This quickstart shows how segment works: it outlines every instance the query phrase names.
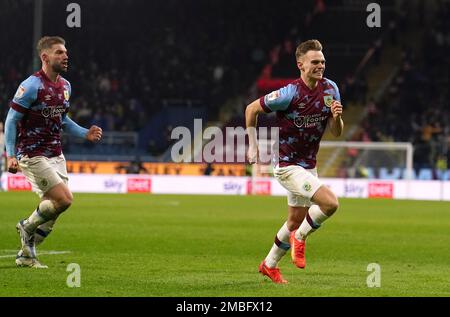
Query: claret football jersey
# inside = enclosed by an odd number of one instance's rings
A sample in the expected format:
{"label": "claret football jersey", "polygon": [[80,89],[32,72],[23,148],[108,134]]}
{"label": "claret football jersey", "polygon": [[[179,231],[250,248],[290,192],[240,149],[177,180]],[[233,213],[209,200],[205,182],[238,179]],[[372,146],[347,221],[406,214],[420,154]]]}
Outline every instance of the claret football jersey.
{"label": "claret football jersey", "polygon": [[318,81],[318,85],[314,89],[310,89],[300,78],[280,89],[272,92],[260,98],[260,103],[265,112],[276,112],[276,119],[279,130],[279,150],[278,163],[280,167],[291,165],[298,165],[310,170],[316,166],[316,156],[319,149],[319,144],[326,128],[328,119],[332,117],[331,110],[331,105],[334,100],[341,101],[339,91],[336,83],[328,79],[324,78]]}
{"label": "claret football jersey", "polygon": [[53,157],[62,154],[61,137],[62,124],[63,116],[68,112],[69,106],[69,100],[71,93],[71,87],[69,82],[59,75],[56,83],[51,81],[46,75],[42,69],[29,77],[21,83],[10,105],[16,111],[25,114],[18,125],[17,150],[17,157],[19,158],[25,155],[31,157],[38,156]]}

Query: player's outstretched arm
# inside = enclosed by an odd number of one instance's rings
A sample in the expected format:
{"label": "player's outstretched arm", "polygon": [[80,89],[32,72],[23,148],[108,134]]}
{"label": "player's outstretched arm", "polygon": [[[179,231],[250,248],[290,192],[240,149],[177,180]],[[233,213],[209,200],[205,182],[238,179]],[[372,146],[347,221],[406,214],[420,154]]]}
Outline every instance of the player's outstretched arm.
{"label": "player's outstretched arm", "polygon": [[328,123],[330,130],[333,135],[333,136],[337,137],[341,136],[344,128],[344,123],[342,117],[343,109],[342,104],[338,101],[334,100],[332,105],[331,108],[332,116],[329,120]]}
{"label": "player's outstretched arm", "polygon": [[248,105],[245,112],[246,124],[247,133],[249,137],[249,148],[247,153],[247,157],[250,164],[257,163],[258,152],[257,135],[256,133],[257,119],[259,113],[263,113],[265,112],[262,107],[260,103],[259,98]]}
{"label": "player's outstretched arm", "polygon": [[16,152],[17,124],[22,118],[25,115],[13,109],[11,107],[8,112],[7,117],[5,123],[5,142],[7,157],[7,168],[10,173],[17,173],[18,169],[18,162],[15,156]]}
{"label": "player's outstretched arm", "polygon": [[92,142],[99,142],[102,136],[102,129],[99,127],[94,125],[89,128],[91,129],[87,129],[80,126],[72,120],[66,115],[65,115],[63,119],[63,127],[66,132],[70,135],[82,138],[84,138]]}

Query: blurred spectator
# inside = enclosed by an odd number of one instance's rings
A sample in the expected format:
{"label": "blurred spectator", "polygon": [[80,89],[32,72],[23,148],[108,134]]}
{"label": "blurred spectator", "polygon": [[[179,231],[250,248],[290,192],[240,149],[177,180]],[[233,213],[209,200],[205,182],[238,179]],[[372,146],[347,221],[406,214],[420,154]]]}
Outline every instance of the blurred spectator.
{"label": "blurred spectator", "polygon": [[142,162],[139,156],[137,156],[134,161],[130,162],[130,164],[125,168],[127,174],[147,174],[148,172],[146,168],[144,167]]}
{"label": "blurred spectator", "polygon": [[443,131],[442,130],[439,125],[439,122],[435,122],[431,123],[430,122],[426,122],[422,127],[422,137],[423,141],[427,142],[431,142],[431,141],[436,139],[436,135]]}
{"label": "blurred spectator", "polygon": [[207,165],[206,166],[203,174],[206,176],[210,176],[214,170],[212,163],[207,163]]}

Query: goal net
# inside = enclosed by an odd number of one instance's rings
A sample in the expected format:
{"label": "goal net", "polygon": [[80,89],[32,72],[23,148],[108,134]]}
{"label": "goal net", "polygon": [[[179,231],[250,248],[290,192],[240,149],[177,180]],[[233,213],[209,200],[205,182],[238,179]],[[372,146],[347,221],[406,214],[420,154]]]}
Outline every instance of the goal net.
{"label": "goal net", "polygon": [[[317,158],[317,167],[320,178],[356,178],[379,179],[414,179],[413,160],[413,145],[410,143],[388,142],[347,142],[321,141],[320,148]],[[265,179],[273,176],[273,165],[271,161],[266,159],[252,166],[251,182],[252,184],[252,193],[258,194],[258,184],[263,183]],[[260,147],[269,148],[276,148],[276,144],[270,140],[258,140]]]}
{"label": "goal net", "polygon": [[318,155],[318,169],[320,177],[347,178],[393,179],[413,179],[413,146],[411,143],[393,142],[344,142],[322,141]]}

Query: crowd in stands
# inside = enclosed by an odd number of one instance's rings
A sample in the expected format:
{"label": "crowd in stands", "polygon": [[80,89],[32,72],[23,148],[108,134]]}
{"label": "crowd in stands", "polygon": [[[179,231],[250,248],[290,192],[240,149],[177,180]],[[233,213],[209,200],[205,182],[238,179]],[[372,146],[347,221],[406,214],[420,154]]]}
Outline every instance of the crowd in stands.
{"label": "crowd in stands", "polygon": [[[291,0],[279,2],[275,11],[270,0],[254,1],[218,0],[213,2],[204,0],[180,2],[176,0],[156,1],[133,0],[117,1],[100,0],[96,1],[81,0],[76,2],[81,6],[81,28],[68,28],[66,24],[66,2],[49,0],[44,2],[43,34],[63,36],[66,40],[70,61],[69,71],[65,76],[72,83],[71,117],[83,125],[97,124],[107,131],[140,131],[159,110],[172,105],[203,106],[208,109],[208,119],[215,120],[219,108],[227,99],[248,89],[267,59],[267,51],[280,36],[289,29],[315,0],[305,1],[300,8],[297,1]],[[4,0],[0,5],[5,13],[1,22],[5,27],[0,30],[9,48],[0,52],[0,117],[4,118],[8,108],[8,103],[21,81],[32,72],[31,64],[33,24],[33,0]],[[16,17],[26,15],[27,20],[22,21]],[[16,29],[14,36],[7,29]]]}
{"label": "crowd in stands", "polygon": [[450,159],[450,115],[449,108],[450,60],[448,54],[450,47],[450,36],[448,35],[450,6],[449,2],[440,2],[436,10],[436,15],[424,31],[419,33],[421,46],[418,50],[413,50],[408,47],[403,47],[402,60],[399,66],[399,70],[383,98],[378,103],[370,99],[367,104],[368,115],[361,126],[360,133],[355,136],[355,140],[372,141],[385,141],[412,142],[414,146],[414,167],[416,171],[423,168],[438,170],[447,170],[447,163]]}
{"label": "crowd in stands", "polygon": [[[66,38],[70,61],[69,72],[64,76],[72,82],[71,116],[82,125],[98,124],[106,131],[141,132],[159,110],[173,106],[206,106],[209,120],[216,120],[219,108],[228,98],[245,92],[258,77],[266,65],[274,65],[270,68],[271,76],[289,77],[298,75],[294,62],[295,45],[302,40],[321,34],[331,37],[321,39],[325,44],[329,68],[326,73],[340,83],[341,94],[347,101],[366,102],[369,114],[357,139],[371,141],[412,141],[416,148],[415,161],[418,167],[442,165],[444,156],[448,159],[449,113],[446,109],[448,100],[449,70],[448,2],[442,1],[430,28],[423,32],[422,51],[418,52],[405,47],[399,72],[385,97],[380,100],[366,100],[367,83],[362,75],[356,79],[351,74],[356,66],[337,53],[345,48],[332,43],[351,39],[361,51],[355,49],[349,59],[354,63],[358,62],[369,46],[375,46],[373,62],[378,64],[383,43],[376,41],[379,31],[373,30],[368,37],[363,28],[348,38],[349,19],[341,22],[335,32],[326,32],[332,11],[330,7],[353,1],[302,1],[301,8],[296,0],[280,1],[275,9],[272,1],[202,0],[181,2],[176,0],[156,1],[134,0],[113,1],[103,0],[92,1],[84,0],[77,1],[82,9],[82,27],[69,29],[66,24],[66,3],[58,0],[44,1],[43,35],[60,35]],[[33,0],[3,0],[0,4],[0,34],[7,47],[0,52],[0,121],[4,120],[11,99],[20,82],[35,70],[31,67],[33,23]],[[391,44],[397,42],[400,34],[409,26],[401,9],[397,18],[389,24]],[[152,147],[153,142],[147,142],[153,155],[161,154],[167,146]],[[169,143],[168,133],[171,127],[166,127],[156,138],[164,138]],[[351,73],[343,72],[341,66]]]}

